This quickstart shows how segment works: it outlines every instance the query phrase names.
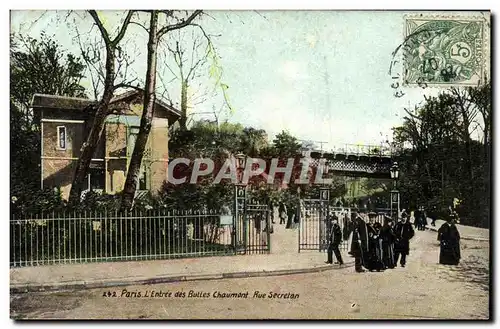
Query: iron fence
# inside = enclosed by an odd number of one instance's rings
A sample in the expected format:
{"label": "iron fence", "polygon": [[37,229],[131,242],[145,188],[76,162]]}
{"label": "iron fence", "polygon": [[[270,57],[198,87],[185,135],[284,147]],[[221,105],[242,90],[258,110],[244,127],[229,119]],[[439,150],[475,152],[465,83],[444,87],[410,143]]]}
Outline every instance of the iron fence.
{"label": "iron fence", "polygon": [[232,216],[227,216],[212,212],[196,212],[192,211],[176,212],[156,211],[136,212],[118,213],[96,212],[45,214],[22,216],[12,215],[10,222],[10,265],[14,267],[67,263],[136,260],[147,260],[224,255],[235,255],[237,248],[235,240],[234,221]]}
{"label": "iron fence", "polygon": [[[335,214],[342,232],[342,242],[339,246],[341,250],[350,250],[349,241],[352,230],[351,221],[352,223],[352,213],[355,212],[361,215],[367,223],[369,222],[368,211],[360,211],[356,208],[342,207],[335,207],[327,206],[327,203],[318,199],[306,199],[300,211],[299,234],[299,250],[311,250],[326,251],[328,247],[328,233],[330,229],[330,224],[327,219],[327,213]],[[384,216],[390,216],[390,209],[382,208],[377,208],[370,212],[377,214],[372,218],[373,222],[377,222],[384,225]]]}

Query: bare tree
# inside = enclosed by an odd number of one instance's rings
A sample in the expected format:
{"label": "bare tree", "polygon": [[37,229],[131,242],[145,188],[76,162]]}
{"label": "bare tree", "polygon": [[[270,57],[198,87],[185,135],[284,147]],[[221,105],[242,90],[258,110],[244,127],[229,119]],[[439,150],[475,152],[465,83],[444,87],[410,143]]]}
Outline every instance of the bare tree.
{"label": "bare tree", "polygon": [[119,51],[119,43],[123,38],[130,23],[134,11],[128,11],[116,37],[112,39],[95,10],[89,10],[88,12],[93,19],[99,30],[101,37],[104,42],[106,51],[105,64],[105,69],[103,85],[103,94],[96,106],[95,113],[90,130],[81,148],[81,154],[78,160],[72,183],[69,199],[69,204],[73,204],[79,200],[82,188],[83,182],[86,176],[92,158],[103,131],[105,120],[109,112],[109,104],[114,94],[115,89],[119,87],[115,85],[117,52]]}
{"label": "bare tree", "polygon": [[[204,45],[200,36],[195,34],[194,28],[190,33],[190,37],[191,46],[186,47],[183,36],[183,30],[179,30],[177,35],[172,42],[166,42],[166,58],[164,62],[165,66],[170,72],[174,76],[174,80],[180,81],[180,103],[181,117],[179,121],[181,130],[187,130],[187,120],[189,103],[196,105],[205,101],[208,93],[208,88],[203,90],[189,99],[188,91],[192,86],[193,80],[201,75],[197,72],[207,64],[207,60],[208,54],[207,50],[208,45]],[[164,79],[160,74],[160,80],[166,90],[167,88]],[[174,66],[168,63],[167,58],[173,59]]]}
{"label": "bare tree", "polygon": [[[141,164],[151,128],[154,111],[154,105],[156,98],[155,90],[156,86],[157,60],[157,55],[158,43],[165,34],[172,31],[184,28],[192,23],[194,19],[202,13],[202,10],[197,10],[190,14],[184,11],[185,18],[180,18],[178,14],[182,15],[182,13],[177,13],[171,10],[165,11],[151,10],[150,15],[149,36],[147,50],[147,66],[145,82],[143,110],[138,134],[130,162],[123,192],[121,205],[122,209],[131,209],[138,183]],[[166,14],[168,20],[174,20],[176,23],[166,25],[160,28],[158,26],[158,17],[160,13]]]}

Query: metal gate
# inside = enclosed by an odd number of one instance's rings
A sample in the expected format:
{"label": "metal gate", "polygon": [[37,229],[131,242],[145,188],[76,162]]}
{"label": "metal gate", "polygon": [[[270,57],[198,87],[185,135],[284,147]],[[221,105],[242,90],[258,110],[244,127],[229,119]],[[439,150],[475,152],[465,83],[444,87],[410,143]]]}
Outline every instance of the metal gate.
{"label": "metal gate", "polygon": [[330,198],[329,190],[325,188],[320,190],[320,199],[304,199],[299,201],[299,208],[298,215],[300,216],[299,231],[298,251],[305,250],[317,250],[324,253],[328,248],[328,233],[331,228],[331,224],[328,219],[334,216],[338,219],[338,223],[341,229],[342,235],[342,242],[339,247],[340,250],[346,251],[350,249],[350,240],[353,229],[352,224],[354,213],[359,213],[368,220],[368,213],[373,213],[373,221],[383,224],[385,216],[389,215],[390,209],[375,208],[371,211],[365,210],[360,210],[348,207],[333,207],[329,206]]}
{"label": "metal gate", "polygon": [[298,251],[305,250],[312,250],[325,251],[328,247],[328,242],[327,237],[329,229],[328,217],[329,209],[329,197],[330,193],[329,189],[320,189],[320,199],[304,199],[299,201],[299,209],[298,214],[299,218]]}
{"label": "metal gate", "polygon": [[236,185],[235,212],[235,223],[234,227],[235,243],[235,249],[237,254],[264,254],[270,252],[270,213],[268,204],[263,204],[254,199],[251,199],[247,194],[246,186]]}

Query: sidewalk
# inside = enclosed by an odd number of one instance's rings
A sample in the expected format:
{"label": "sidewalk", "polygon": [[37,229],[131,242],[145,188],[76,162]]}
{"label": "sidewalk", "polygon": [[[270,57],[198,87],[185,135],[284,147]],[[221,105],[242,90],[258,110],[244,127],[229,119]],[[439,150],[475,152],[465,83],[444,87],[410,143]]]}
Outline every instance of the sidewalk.
{"label": "sidewalk", "polygon": [[[316,251],[297,252],[296,230],[287,230],[276,225],[275,233],[271,235],[271,254],[192,258],[164,260],[71,264],[64,264],[10,269],[10,286],[11,292],[87,289],[117,286],[185,281],[268,276],[316,272],[340,268],[340,265],[331,265],[325,264],[326,254]],[[355,262],[344,251],[343,256],[345,263],[342,267],[350,266]]]}

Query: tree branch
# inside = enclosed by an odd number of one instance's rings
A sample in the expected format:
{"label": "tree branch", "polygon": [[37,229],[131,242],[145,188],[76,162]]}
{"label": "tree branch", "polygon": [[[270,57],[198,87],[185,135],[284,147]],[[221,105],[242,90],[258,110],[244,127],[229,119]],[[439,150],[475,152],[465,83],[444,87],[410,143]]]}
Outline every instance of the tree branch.
{"label": "tree branch", "polygon": [[147,28],[142,24],[137,22],[131,21],[130,24],[138,25],[139,26],[144,29],[147,33],[149,33],[149,29]]}
{"label": "tree branch", "polygon": [[101,21],[98,16],[97,12],[94,10],[88,10],[89,14],[91,15],[94,20],[94,21],[98,27],[105,42],[107,47],[112,45],[112,43],[109,37],[109,35],[107,31],[104,27]]}
{"label": "tree branch", "polygon": [[130,22],[132,16],[134,12],[133,10],[129,10],[125,19],[118,34],[115,38],[115,39],[111,41],[113,47],[117,45],[121,40],[124,36],[127,28]]}
{"label": "tree branch", "polygon": [[160,38],[166,33],[175,30],[183,28],[191,24],[192,21],[199,15],[204,11],[201,10],[197,10],[186,19],[176,24],[169,25],[164,27],[158,31],[158,38]]}
{"label": "tree branch", "polygon": [[140,86],[135,86],[131,84],[131,82],[129,83],[121,83],[113,86],[113,91],[114,91],[120,88],[130,88],[139,91],[144,91],[144,89],[139,87]]}

